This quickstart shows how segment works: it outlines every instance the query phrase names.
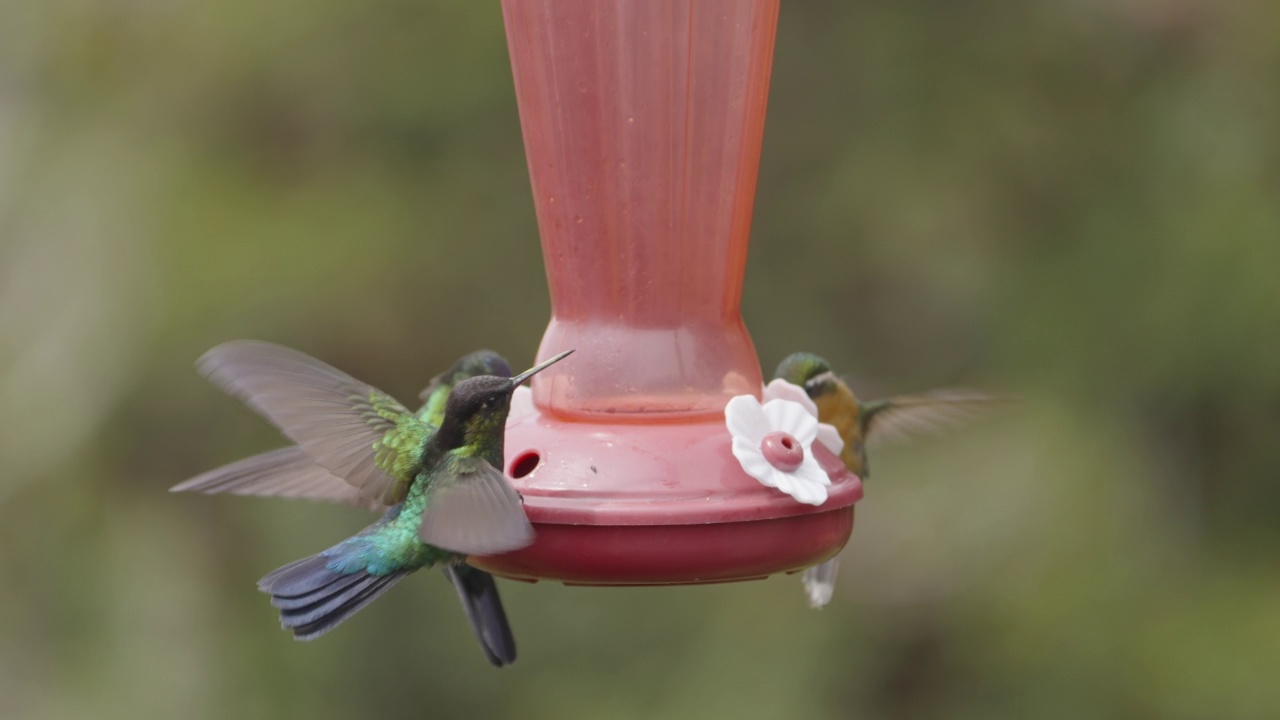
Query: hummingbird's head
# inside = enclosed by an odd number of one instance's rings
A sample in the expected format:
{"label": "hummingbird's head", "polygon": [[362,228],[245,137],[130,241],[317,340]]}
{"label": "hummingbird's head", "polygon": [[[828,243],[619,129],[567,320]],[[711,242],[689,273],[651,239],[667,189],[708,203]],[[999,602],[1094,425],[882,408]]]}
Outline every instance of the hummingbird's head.
{"label": "hummingbird's head", "polygon": [[803,388],[810,398],[815,400],[836,391],[838,380],[832,371],[828,362],[823,358],[814,354],[801,352],[790,355],[781,362],[774,376]]}
{"label": "hummingbird's head", "polygon": [[[433,404],[441,401],[437,396],[442,388],[451,389],[463,380],[471,377],[487,375],[506,378],[513,374],[507,360],[497,353],[490,350],[480,350],[462,357],[446,371],[432,378],[424,390],[419,394],[419,398],[425,402]],[[436,412],[442,409],[437,407]]]}
{"label": "hummingbird's head", "polygon": [[[445,424],[462,430],[467,437],[474,437],[489,433],[500,432],[504,428],[514,390],[534,375],[570,354],[571,350],[562,353],[514,377],[505,377],[494,375],[481,375],[467,378],[458,382],[450,394],[446,405]],[[501,357],[491,353],[504,367],[507,363]]]}
{"label": "hummingbird's head", "polygon": [[507,378],[513,374],[508,361],[497,353],[490,350],[480,350],[462,357],[449,369],[444,378],[448,384],[454,385],[466,378],[485,375]]}

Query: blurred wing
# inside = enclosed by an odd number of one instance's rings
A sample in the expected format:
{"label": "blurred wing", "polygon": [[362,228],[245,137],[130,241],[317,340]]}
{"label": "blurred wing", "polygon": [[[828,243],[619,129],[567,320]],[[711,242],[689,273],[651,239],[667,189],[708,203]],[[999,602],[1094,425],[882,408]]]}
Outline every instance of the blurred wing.
{"label": "blurred wing", "polygon": [[429,380],[427,385],[419,394],[418,398],[425,403],[430,401],[433,394],[440,388],[445,376],[449,373],[440,373]]}
{"label": "blurred wing", "polygon": [[443,423],[447,399],[452,391],[453,385],[445,381],[447,373],[441,373],[430,380],[426,388],[420,393],[419,397],[424,403],[418,411],[417,416],[420,420],[437,427]]}
{"label": "blurred wing", "polygon": [[972,391],[948,389],[916,395],[895,397],[888,400],[867,402],[862,406],[861,419],[868,444],[902,440],[921,434],[934,434],[976,419],[997,407],[1011,402],[1014,398],[995,396]]}
{"label": "blurred wing", "polygon": [[215,385],[246,402],[252,409],[266,417],[313,458],[314,462],[358,489],[362,497],[391,505],[403,499],[413,475],[395,471],[412,464],[401,457],[406,452],[421,451],[410,444],[384,442],[392,429],[415,429],[424,436],[431,431],[390,396],[322,362],[300,352],[269,343],[240,341],[219,345],[201,357],[196,366]]}
{"label": "blurred wing", "polygon": [[204,473],[171,488],[171,492],[198,492],[208,494],[223,493],[248,496],[297,498],[336,502],[374,510],[386,509],[380,501],[371,501],[361,497],[359,490],[315,463],[314,459],[302,448],[291,446],[253,456]]}
{"label": "blurred wing", "polygon": [[419,537],[425,543],[466,555],[487,555],[505,552],[525,547],[533,541],[534,532],[523,509],[521,498],[502,473],[484,460],[473,457],[454,457],[443,461],[428,482],[426,511],[419,529]]}

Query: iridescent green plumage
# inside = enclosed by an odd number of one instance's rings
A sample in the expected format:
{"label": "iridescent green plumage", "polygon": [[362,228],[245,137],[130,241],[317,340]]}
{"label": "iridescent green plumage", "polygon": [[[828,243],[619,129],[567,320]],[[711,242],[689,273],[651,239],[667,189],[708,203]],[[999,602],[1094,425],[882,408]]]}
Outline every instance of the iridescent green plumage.
{"label": "iridescent green plumage", "polygon": [[[373,506],[391,504],[380,520],[328,550],[278,569],[258,583],[281,611],[282,624],[302,640],[319,636],[380,595],[406,575],[423,567],[442,566],[456,587],[490,661],[499,666],[514,661],[514,645],[492,577],[461,563],[468,554],[489,554],[523,547],[533,536],[517,495],[501,474],[503,432],[512,389],[545,364],[514,379],[501,356],[483,351],[463,358],[449,372],[435,378],[424,394],[425,405],[415,416],[389,396],[301,353],[262,343],[231,343],[212,350],[198,364],[211,380],[276,423],[299,447],[264,454],[188,481],[174,490],[317,497]],[[333,478],[359,492],[334,486]]]}

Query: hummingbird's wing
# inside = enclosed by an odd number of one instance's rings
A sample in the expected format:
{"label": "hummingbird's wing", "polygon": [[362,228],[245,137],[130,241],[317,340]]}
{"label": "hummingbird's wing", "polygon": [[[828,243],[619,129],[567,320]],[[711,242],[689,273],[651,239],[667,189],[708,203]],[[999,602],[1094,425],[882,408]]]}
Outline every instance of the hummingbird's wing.
{"label": "hummingbird's wing", "polygon": [[418,465],[422,445],[434,430],[389,395],[301,352],[264,342],[238,341],[217,346],[198,359],[197,367],[208,379],[223,390],[239,398],[278,427],[324,469],[358,489],[360,497],[391,506],[403,500]]}
{"label": "hummingbird's wing", "polygon": [[443,422],[448,398],[451,393],[455,383],[450,381],[448,372],[437,375],[430,380],[426,388],[420,393],[419,397],[423,404],[417,413],[419,419],[435,427],[439,427]]}
{"label": "hummingbird's wing", "polygon": [[422,402],[427,403],[433,399],[433,395],[439,390],[449,372],[443,372],[431,378],[425,388],[420,392],[418,397]]}
{"label": "hummingbird's wing", "polygon": [[998,406],[1010,402],[1015,398],[996,396],[968,390],[946,389],[916,395],[900,396],[886,400],[865,402],[859,415],[868,444],[906,439],[914,435],[934,433],[975,419]]}
{"label": "hummingbird's wing", "polygon": [[419,537],[425,543],[466,555],[491,555],[529,546],[535,533],[523,509],[520,495],[501,472],[481,458],[460,456],[449,454],[432,472],[426,487],[426,508],[419,530]]}
{"label": "hummingbird's wing", "polygon": [[204,473],[171,488],[171,492],[198,492],[208,494],[230,494],[247,496],[301,498],[335,502],[373,510],[385,510],[386,506],[379,500],[370,500],[361,496],[358,489],[317,464],[305,450],[296,445],[259,454]]}

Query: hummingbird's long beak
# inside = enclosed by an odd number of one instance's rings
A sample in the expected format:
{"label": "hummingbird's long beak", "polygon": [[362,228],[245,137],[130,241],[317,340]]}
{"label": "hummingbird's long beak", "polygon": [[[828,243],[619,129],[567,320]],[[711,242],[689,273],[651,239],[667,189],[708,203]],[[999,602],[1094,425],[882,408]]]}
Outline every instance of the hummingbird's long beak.
{"label": "hummingbird's long beak", "polygon": [[571,349],[563,352],[511,378],[512,388],[517,387],[537,373],[570,355],[575,351]]}

